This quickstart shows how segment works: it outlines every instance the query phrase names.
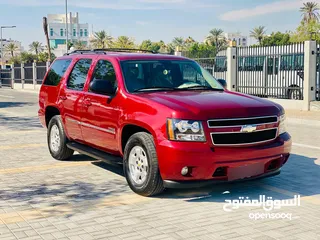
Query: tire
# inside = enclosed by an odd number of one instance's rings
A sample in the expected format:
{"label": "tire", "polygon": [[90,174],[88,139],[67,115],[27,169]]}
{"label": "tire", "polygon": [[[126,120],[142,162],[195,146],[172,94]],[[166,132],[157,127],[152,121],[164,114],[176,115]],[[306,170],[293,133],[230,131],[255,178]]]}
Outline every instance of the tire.
{"label": "tire", "polygon": [[[131,136],[128,141],[125,147],[124,154],[124,158],[123,163],[124,173],[129,186],[134,192],[140,195],[148,197],[156,195],[164,191],[163,181],[160,174],[155,146],[153,138],[150,134],[144,132],[140,132]],[[140,177],[133,177],[135,176],[139,176],[140,173]]]}
{"label": "tire", "polygon": [[[74,152],[74,151],[68,148],[67,145],[68,140],[66,136],[62,122],[61,116],[58,115],[53,117],[50,121],[48,126],[47,137],[47,141],[49,150],[52,157],[58,160],[66,160],[70,159]],[[54,137],[57,136],[59,137]]]}
{"label": "tire", "polygon": [[294,100],[302,100],[302,93],[301,91],[296,89],[293,89],[288,91],[289,99]]}

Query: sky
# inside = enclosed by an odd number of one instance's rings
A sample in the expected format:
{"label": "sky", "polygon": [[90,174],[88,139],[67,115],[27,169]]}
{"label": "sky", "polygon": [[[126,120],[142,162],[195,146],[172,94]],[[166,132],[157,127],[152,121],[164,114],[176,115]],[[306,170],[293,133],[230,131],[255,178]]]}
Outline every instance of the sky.
{"label": "sky", "polygon": [[[220,28],[227,32],[240,32],[244,35],[249,36],[250,30],[257,26],[265,26],[268,34],[274,31],[281,31],[294,30],[302,19],[299,9],[305,1],[296,0],[176,0],[68,0],[68,12],[79,12],[80,23],[89,23],[93,27],[94,31],[105,30],[114,37],[124,35],[132,37],[138,43],[146,39],[169,42],[175,37],[190,37],[202,42],[212,28]],[[3,38],[9,38],[20,41],[27,50],[29,44],[33,41],[45,42],[42,25],[42,18],[48,14],[65,14],[65,0],[0,0],[0,25],[17,25],[16,29],[3,29]],[[312,0],[319,3],[320,0]]]}

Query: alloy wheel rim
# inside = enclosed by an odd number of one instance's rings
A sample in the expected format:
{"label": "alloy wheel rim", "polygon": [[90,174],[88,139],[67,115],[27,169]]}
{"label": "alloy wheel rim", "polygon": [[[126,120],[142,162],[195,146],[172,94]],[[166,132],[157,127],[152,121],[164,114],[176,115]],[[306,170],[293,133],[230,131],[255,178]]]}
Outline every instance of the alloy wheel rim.
{"label": "alloy wheel rim", "polygon": [[146,181],[149,169],[148,168],[148,162],[147,155],[143,148],[139,146],[135,146],[135,147],[131,149],[129,156],[129,174],[134,183],[138,185],[142,185]]}
{"label": "alloy wheel rim", "polygon": [[60,146],[60,139],[61,141],[59,129],[57,125],[53,125],[50,131],[50,147],[52,151],[57,152],[59,150]]}

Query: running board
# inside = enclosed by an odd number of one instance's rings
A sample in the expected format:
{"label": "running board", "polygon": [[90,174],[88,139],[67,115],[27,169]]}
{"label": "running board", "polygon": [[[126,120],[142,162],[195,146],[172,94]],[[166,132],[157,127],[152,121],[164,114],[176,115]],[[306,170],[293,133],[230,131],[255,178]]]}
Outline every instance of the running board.
{"label": "running board", "polygon": [[86,155],[95,159],[100,160],[109,164],[113,165],[117,165],[122,164],[123,161],[121,157],[115,156],[113,155],[99,150],[82,144],[74,142],[71,142],[67,144],[67,147],[82,154]]}

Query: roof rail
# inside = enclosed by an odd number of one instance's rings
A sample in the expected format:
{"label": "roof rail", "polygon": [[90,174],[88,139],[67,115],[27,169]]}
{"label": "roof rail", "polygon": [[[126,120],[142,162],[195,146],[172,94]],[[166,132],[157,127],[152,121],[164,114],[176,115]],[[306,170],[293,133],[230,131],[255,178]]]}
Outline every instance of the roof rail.
{"label": "roof rail", "polygon": [[64,54],[64,56],[75,54],[108,54],[105,52],[141,52],[148,53],[157,54],[157,52],[151,50],[137,49],[119,48],[107,48],[105,49],[101,49],[83,50],[75,50],[69,53]]}
{"label": "roof rail", "polygon": [[123,48],[107,48],[105,49],[93,49],[93,51],[97,51],[114,52],[143,52],[148,53],[157,54],[158,52],[150,50],[141,49],[137,49]]}
{"label": "roof rail", "polygon": [[87,50],[75,50],[69,53],[65,53],[64,56],[75,54],[95,54],[100,53],[107,54],[103,51],[99,51]]}

